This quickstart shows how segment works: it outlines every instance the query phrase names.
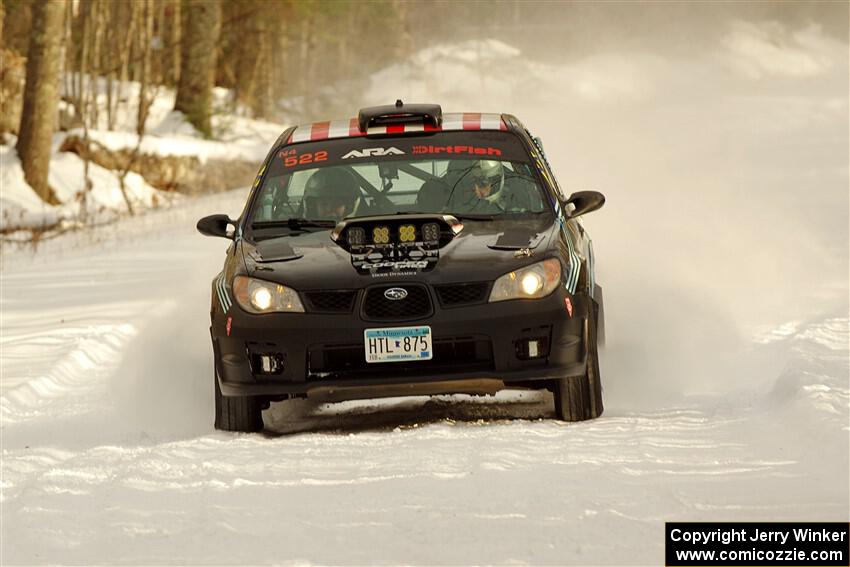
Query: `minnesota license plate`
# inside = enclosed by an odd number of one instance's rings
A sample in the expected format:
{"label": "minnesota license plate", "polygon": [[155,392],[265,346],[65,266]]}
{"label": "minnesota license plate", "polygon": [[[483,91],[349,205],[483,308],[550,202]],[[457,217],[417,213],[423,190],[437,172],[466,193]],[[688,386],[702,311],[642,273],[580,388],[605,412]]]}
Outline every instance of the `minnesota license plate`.
{"label": "minnesota license plate", "polygon": [[429,326],[418,326],[414,327],[405,327],[366,329],[364,333],[365,360],[370,363],[429,360],[433,357],[432,347],[431,330]]}

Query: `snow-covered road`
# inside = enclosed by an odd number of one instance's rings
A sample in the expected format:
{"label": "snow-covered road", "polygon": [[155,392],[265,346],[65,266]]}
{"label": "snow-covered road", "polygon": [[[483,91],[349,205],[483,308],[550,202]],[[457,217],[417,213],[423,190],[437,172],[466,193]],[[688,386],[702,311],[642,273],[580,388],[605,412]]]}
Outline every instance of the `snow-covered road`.
{"label": "snow-covered road", "polygon": [[701,396],[637,410],[616,401],[627,376],[606,375],[607,412],[601,420],[580,425],[554,422],[551,397],[540,393],[502,394],[495,398],[445,397],[318,405],[302,402],[276,404],[265,416],[267,431],[262,436],[212,432],[211,360],[207,334],[208,280],[216,271],[225,241],[197,236],[191,221],[208,212],[238,210],[244,191],[194,201],[74,240],[48,242],[36,257],[8,256],[3,272],[2,517],[3,563],[466,563],[660,563],[664,520],[846,519],[848,510],[847,319],[828,319],[766,335],[758,356],[792,355],[770,390],[739,390],[735,396]]}

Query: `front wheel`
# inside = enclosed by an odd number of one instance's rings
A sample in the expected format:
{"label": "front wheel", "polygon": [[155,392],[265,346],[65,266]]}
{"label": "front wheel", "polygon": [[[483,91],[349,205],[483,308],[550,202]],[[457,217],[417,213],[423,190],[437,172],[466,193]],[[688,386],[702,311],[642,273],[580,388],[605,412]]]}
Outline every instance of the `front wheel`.
{"label": "front wheel", "polygon": [[254,432],[259,431],[263,428],[262,411],[260,403],[256,397],[248,396],[223,396],[220,387],[217,375],[214,374],[215,390],[215,429],[238,432]]}
{"label": "front wheel", "polygon": [[572,422],[592,419],[600,416],[603,412],[603,408],[599,364],[597,341],[597,330],[598,308],[596,303],[591,300],[592,313],[586,321],[584,337],[586,366],[584,375],[564,378],[555,381],[554,395],[556,415],[559,419]]}

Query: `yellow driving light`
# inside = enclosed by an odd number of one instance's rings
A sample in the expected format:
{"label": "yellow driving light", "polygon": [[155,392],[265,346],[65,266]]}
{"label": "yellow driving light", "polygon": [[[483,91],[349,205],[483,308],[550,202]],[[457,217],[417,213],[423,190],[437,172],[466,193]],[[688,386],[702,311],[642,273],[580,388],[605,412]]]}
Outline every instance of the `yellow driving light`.
{"label": "yellow driving light", "polygon": [[373,229],[372,238],[374,244],[385,244],[389,243],[389,227],[384,226],[380,226]]}
{"label": "yellow driving light", "polygon": [[411,242],[415,241],[416,237],[416,230],[414,225],[402,225],[399,229],[399,240],[402,242]]}
{"label": "yellow driving light", "polygon": [[542,287],[543,283],[542,278],[537,273],[531,272],[523,275],[521,282],[522,291],[527,295],[532,296]]}
{"label": "yellow driving light", "polygon": [[272,300],[272,296],[269,290],[264,287],[260,287],[253,290],[251,301],[255,308],[261,311],[265,311],[271,306]]}

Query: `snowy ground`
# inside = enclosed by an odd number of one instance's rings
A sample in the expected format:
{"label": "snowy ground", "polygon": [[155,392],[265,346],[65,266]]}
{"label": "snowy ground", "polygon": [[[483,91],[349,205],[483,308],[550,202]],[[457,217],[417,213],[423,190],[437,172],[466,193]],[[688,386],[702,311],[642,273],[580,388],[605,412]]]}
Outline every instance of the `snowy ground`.
{"label": "snowy ground", "polygon": [[848,318],[822,320],[765,335],[753,357],[789,356],[786,367],[769,390],[740,391],[734,396],[702,396],[635,412],[615,402],[618,388],[627,376],[607,376],[608,410],[598,422],[569,425],[552,420],[551,396],[507,393],[494,398],[448,397],[349,403],[332,406],[279,403],[266,416],[266,435],[235,435],[211,432],[211,363],[206,331],[208,277],[216,271],[224,241],[196,236],[191,221],[209,211],[237,211],[245,193],[238,192],[201,200],[140,219],[117,234],[89,235],[78,250],[51,242],[34,260],[3,273],[3,562],[124,563],[510,563],[659,563],[664,520],[847,519]]}
{"label": "snowy ground", "polygon": [[[440,397],[322,405],[282,402],[267,412],[262,436],[212,432],[212,365],[207,333],[210,278],[219,270],[226,242],[194,233],[194,220],[213,211],[237,214],[246,194],[240,191],[198,199],[86,233],[45,242],[37,253],[7,250],[0,258],[2,493],[1,563],[458,564],[661,564],[665,520],[846,520],[850,514],[850,368],[848,302],[847,48],[811,30],[784,30],[771,25],[761,29],[733,26],[719,49],[697,62],[631,54],[570,63],[544,79],[574,88],[540,91],[537,101],[496,100],[541,134],[563,185],[604,190],[609,204],[589,218],[606,295],[608,345],[601,354],[607,412],[596,422],[569,425],[554,421],[551,396],[509,393],[492,398]],[[410,99],[441,100],[448,109],[472,108],[466,99],[411,90]]]}

